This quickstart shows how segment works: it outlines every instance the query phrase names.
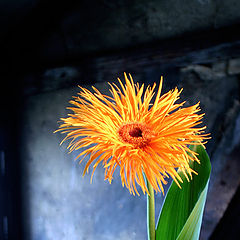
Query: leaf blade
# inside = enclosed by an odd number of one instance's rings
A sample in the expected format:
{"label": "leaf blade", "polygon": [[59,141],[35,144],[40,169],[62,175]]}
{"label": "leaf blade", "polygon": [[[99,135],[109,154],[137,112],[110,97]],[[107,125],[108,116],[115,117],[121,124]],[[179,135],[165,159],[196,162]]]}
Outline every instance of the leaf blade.
{"label": "leaf blade", "polygon": [[204,190],[201,194],[199,199],[196,204],[194,208],[186,222],[182,230],[179,235],[178,234],[177,240],[194,240],[199,238],[200,231],[201,227],[202,220],[204,207],[206,201],[208,186],[208,184],[207,184]]}
{"label": "leaf blade", "polygon": [[[201,163],[201,165],[194,161],[190,163],[191,168],[198,173],[198,175],[194,175],[192,180],[188,182],[182,172],[178,172],[183,180],[182,189],[179,189],[176,183],[172,182],[167,194],[160,214],[156,231],[156,240],[161,239],[176,240],[185,227],[186,228],[191,226],[184,227],[187,221],[199,200],[203,198],[201,194],[205,191],[207,192],[207,185],[209,180],[211,168],[210,160],[207,153],[203,147],[199,145],[191,145],[190,149],[198,153],[198,157]],[[203,199],[203,206],[199,203],[203,210],[206,199],[207,198]],[[198,222],[201,222],[201,215],[198,216]],[[199,228],[199,224],[194,227]],[[187,232],[182,232],[185,234]]]}

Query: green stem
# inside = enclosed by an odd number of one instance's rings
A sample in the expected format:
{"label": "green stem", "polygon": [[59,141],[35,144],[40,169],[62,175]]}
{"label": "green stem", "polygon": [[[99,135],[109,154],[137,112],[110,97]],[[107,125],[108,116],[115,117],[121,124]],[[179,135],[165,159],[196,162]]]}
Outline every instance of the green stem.
{"label": "green stem", "polygon": [[147,184],[148,190],[150,195],[148,195],[147,208],[148,226],[148,240],[155,240],[155,206],[154,191],[152,186],[147,179]]}

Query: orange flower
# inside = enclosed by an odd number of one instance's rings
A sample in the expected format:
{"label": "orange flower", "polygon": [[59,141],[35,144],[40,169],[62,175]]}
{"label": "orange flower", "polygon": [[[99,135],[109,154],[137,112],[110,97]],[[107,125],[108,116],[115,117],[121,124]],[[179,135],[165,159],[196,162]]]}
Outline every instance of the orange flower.
{"label": "orange flower", "polygon": [[140,87],[138,83],[134,84],[133,79],[129,73],[130,80],[125,73],[125,85],[118,79],[121,88],[114,84],[109,84],[112,97],[102,95],[97,89],[93,87],[94,93],[86,89],[81,87],[80,97],[74,97],[75,100],[69,102],[75,106],[69,108],[74,112],[67,118],[62,118],[63,123],[57,131],[61,131],[67,134],[62,142],[68,139],[72,139],[68,146],[70,151],[86,148],[79,154],[77,158],[81,158],[80,162],[89,154],[90,158],[85,167],[84,174],[89,171],[89,167],[94,161],[92,176],[97,166],[102,162],[105,169],[105,178],[111,183],[114,172],[119,165],[122,185],[127,187],[132,194],[138,193],[136,183],[141,186],[143,193],[148,192],[144,177],[145,176],[156,192],[164,192],[163,185],[167,183],[166,178],[171,177],[180,186],[179,182],[183,182],[176,169],[181,170],[187,178],[191,175],[193,171],[189,166],[189,159],[193,161],[199,161],[195,153],[188,149],[188,144],[204,144],[202,140],[207,139],[207,134],[203,134],[204,127],[196,127],[200,122],[204,114],[197,114],[200,110],[199,103],[190,107],[182,108],[184,102],[180,103],[176,103],[182,90],[175,89],[166,93],[161,96],[162,78],[154,101],[151,103],[154,97],[156,84],[154,83],[153,87],[148,86],[144,92],[144,84]]}

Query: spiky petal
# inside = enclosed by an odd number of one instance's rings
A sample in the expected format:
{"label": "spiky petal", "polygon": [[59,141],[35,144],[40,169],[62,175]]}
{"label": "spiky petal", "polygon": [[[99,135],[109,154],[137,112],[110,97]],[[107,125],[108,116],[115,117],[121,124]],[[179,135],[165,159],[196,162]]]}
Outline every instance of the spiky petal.
{"label": "spiky petal", "polygon": [[89,171],[89,166],[93,164],[92,176],[97,166],[102,162],[105,169],[105,178],[111,183],[115,169],[119,165],[122,185],[127,187],[132,194],[139,194],[136,185],[139,185],[144,193],[148,191],[144,178],[144,174],[156,192],[164,192],[163,184],[167,183],[166,178],[171,177],[180,186],[179,182],[183,182],[176,169],[178,169],[184,172],[187,179],[191,176],[193,171],[189,166],[189,160],[198,161],[195,153],[190,151],[188,147],[189,144],[204,144],[203,141],[208,138],[204,131],[205,127],[198,127],[204,114],[199,114],[200,109],[198,103],[194,106],[182,108],[184,102],[180,103],[176,103],[182,90],[175,89],[166,93],[161,96],[162,78],[154,101],[153,98],[155,93],[156,83],[152,87],[148,86],[144,92],[144,85],[134,84],[132,77],[125,74],[125,85],[118,79],[120,87],[114,84],[110,84],[111,97],[103,95],[94,87],[92,92],[82,87],[78,97],[74,97],[74,99],[69,102],[74,106],[69,108],[74,112],[66,118],[61,118],[63,122],[57,131],[67,134],[63,141],[72,139],[68,146],[70,152],[77,149],[87,148],[78,155],[81,163],[86,155],[90,155],[90,158],[85,167],[84,174]]}

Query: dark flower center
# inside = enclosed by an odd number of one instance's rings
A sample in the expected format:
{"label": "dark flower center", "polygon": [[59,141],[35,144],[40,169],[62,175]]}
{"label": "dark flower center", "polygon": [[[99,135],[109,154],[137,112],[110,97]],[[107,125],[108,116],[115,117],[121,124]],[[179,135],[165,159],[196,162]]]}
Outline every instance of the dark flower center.
{"label": "dark flower center", "polygon": [[154,135],[150,128],[145,125],[146,124],[140,123],[125,123],[127,124],[123,124],[119,129],[118,132],[120,139],[124,142],[129,143],[133,145],[133,147],[142,147],[146,146]]}
{"label": "dark flower center", "polygon": [[129,135],[132,137],[137,137],[135,138],[139,137],[142,137],[142,130],[138,127],[136,127],[134,128],[129,131]]}

